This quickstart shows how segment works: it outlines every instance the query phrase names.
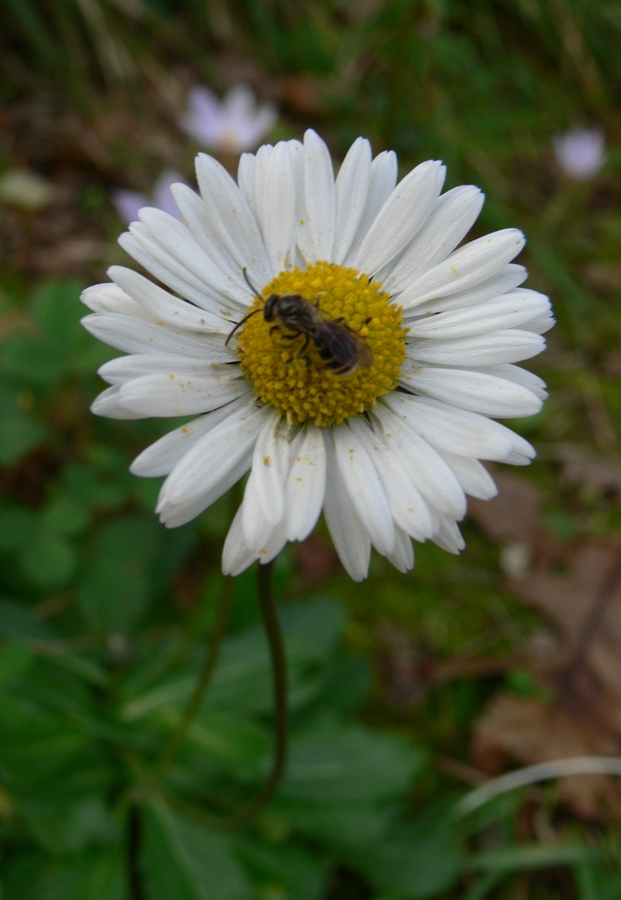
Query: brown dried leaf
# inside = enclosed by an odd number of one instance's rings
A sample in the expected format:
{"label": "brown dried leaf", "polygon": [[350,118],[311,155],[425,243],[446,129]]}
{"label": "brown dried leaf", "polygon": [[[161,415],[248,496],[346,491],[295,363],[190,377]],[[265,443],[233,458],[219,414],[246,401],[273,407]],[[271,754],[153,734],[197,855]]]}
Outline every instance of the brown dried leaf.
{"label": "brown dried leaf", "polygon": [[585,485],[595,488],[603,494],[612,494],[616,497],[621,496],[621,464],[613,461],[604,460],[581,445],[567,443],[558,446],[558,453],[563,464],[562,479],[568,486]]}
{"label": "brown dried leaf", "polygon": [[469,498],[469,512],[490,539],[497,542],[522,541],[530,544],[542,528],[540,511],[542,500],[540,489],[526,478],[503,472],[493,473],[499,491],[498,496],[488,502]]}
{"label": "brown dried leaf", "polygon": [[[576,720],[556,704],[546,704],[533,698],[524,698],[508,693],[498,695],[475,727],[472,743],[472,761],[480,768],[492,774],[498,773],[508,759],[527,765],[579,756],[604,755],[619,755],[619,742],[605,734],[594,725]],[[612,779],[604,775],[581,775],[560,779],[558,791],[559,800],[568,805],[579,815],[588,819],[611,818],[621,821],[621,785],[618,779]]]}

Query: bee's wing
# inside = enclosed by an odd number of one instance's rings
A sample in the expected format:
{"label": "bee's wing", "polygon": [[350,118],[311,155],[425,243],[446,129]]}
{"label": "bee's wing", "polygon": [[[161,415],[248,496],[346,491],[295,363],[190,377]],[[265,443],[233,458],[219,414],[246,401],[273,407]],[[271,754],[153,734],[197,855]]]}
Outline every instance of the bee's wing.
{"label": "bee's wing", "polygon": [[337,322],[332,322],[323,327],[326,344],[329,348],[331,354],[338,363],[345,365],[354,362],[358,365],[367,367],[373,364],[373,353],[363,338],[345,324]]}

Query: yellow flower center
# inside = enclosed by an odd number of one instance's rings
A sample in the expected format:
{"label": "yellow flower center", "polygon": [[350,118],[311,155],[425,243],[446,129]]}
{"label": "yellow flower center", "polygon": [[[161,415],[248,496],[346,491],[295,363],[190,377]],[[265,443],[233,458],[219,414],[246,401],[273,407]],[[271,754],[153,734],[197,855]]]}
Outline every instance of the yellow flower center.
{"label": "yellow flower center", "polygon": [[406,330],[402,326],[402,311],[381,288],[381,284],[352,269],[321,261],[305,270],[283,271],[269,283],[249,309],[249,316],[237,334],[237,354],[243,371],[261,402],[272,406],[292,425],[309,422],[322,427],[336,425],[375,406],[377,399],[395,388],[406,353]]}

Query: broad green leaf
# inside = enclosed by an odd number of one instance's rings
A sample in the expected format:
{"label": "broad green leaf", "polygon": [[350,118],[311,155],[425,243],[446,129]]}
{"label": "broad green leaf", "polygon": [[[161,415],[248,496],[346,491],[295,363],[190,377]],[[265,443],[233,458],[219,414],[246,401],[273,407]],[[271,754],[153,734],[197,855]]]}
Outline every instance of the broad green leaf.
{"label": "broad green leaf", "polygon": [[271,845],[256,838],[238,834],[235,840],[236,852],[252,878],[253,885],[265,889],[265,896],[273,896],[283,900],[323,900],[326,895],[327,881],[330,867],[326,858],[315,849],[312,853],[299,846],[279,843]]}
{"label": "broad green leaf", "polygon": [[[188,732],[180,761],[193,768],[200,767],[202,763],[208,762],[211,769],[216,765],[226,772],[243,780],[256,780],[262,778],[271,759],[273,739],[268,730],[245,717],[237,717],[219,710],[208,710],[197,715]],[[181,713],[159,717],[171,731],[177,726],[181,718]]]}
{"label": "broad green leaf", "polygon": [[142,850],[142,868],[149,900],[246,900],[250,900],[252,893],[249,883],[231,848],[231,841],[207,828],[176,813],[163,800],[153,799],[145,810],[144,832]]}
{"label": "broad green leaf", "polygon": [[12,642],[0,646],[0,686],[4,687],[6,684],[19,679],[26,673],[33,660],[33,655],[32,651],[26,644],[19,642]]}
{"label": "broad green leaf", "polygon": [[270,804],[269,811],[270,815],[281,817],[286,828],[311,838],[329,847],[338,848],[365,848],[382,839],[395,817],[397,810],[395,802],[386,801],[371,803],[362,803],[350,802],[346,804],[331,802],[323,802],[319,794],[315,801],[292,799],[276,796]]}
{"label": "broad green leaf", "polygon": [[[283,631],[289,670],[289,707],[295,711],[319,695],[324,685],[330,662],[330,654],[338,642],[342,625],[341,609],[331,601],[320,600],[286,605],[281,613]],[[226,640],[221,649],[218,664],[205,701],[205,709],[230,709],[237,714],[269,714],[273,712],[273,692],[271,666],[266,638],[262,625],[258,622],[242,633]],[[197,655],[193,673],[173,677],[169,676],[131,697],[131,690],[124,694],[126,702],[121,711],[122,717],[129,721],[157,712],[168,706],[181,707],[186,703],[190,695],[200,663]]]}
{"label": "broad green leaf", "polygon": [[41,528],[31,538],[22,551],[20,558],[22,569],[34,586],[53,590],[66,586],[76,571],[79,559],[77,550],[73,543],[60,535]]}
{"label": "broad green leaf", "polygon": [[59,534],[70,536],[75,536],[83,533],[88,523],[88,516],[85,505],[77,502],[69,496],[59,493],[45,509],[43,513],[43,521],[46,528]]}
{"label": "broad green leaf", "polygon": [[7,638],[44,641],[58,638],[58,634],[50,625],[39,620],[34,613],[26,604],[3,598],[0,602],[0,637]]}
{"label": "broad green leaf", "polygon": [[423,754],[405,740],[357,725],[326,717],[310,726],[301,734],[292,736],[288,767],[279,792],[284,797],[323,803],[373,803],[383,798],[394,797],[405,791],[421,768],[423,761]]}
{"label": "broad green leaf", "polygon": [[367,875],[376,890],[387,892],[404,900],[425,900],[429,898],[443,896],[456,882],[463,868],[463,859],[452,824],[436,810],[431,810],[407,823],[397,822],[380,841],[349,855],[349,861]]}
{"label": "broad green leaf", "polygon": [[38,339],[29,335],[17,335],[7,340],[2,349],[1,359],[2,367],[8,374],[18,381],[34,388],[41,388],[50,387],[65,379],[68,373],[70,358],[67,354],[66,348],[62,348],[43,338]]}
{"label": "broad green leaf", "polygon": [[5,552],[13,551],[26,541],[34,530],[37,518],[33,510],[26,507],[6,504],[0,507],[0,551]]}
{"label": "broad green leaf", "polygon": [[2,887],[2,900],[72,900],[129,900],[126,872],[127,872],[126,853],[123,849],[114,847],[89,851],[76,857],[71,856],[56,858],[33,852],[22,853],[3,866]]}
{"label": "broad green leaf", "polygon": [[29,415],[17,409],[7,409],[0,417],[0,464],[7,465],[14,464],[38,445],[47,440],[50,434],[46,427]]}
{"label": "broad green leaf", "polygon": [[84,331],[80,324],[84,309],[79,300],[82,286],[75,282],[67,282],[52,282],[41,287],[35,295],[32,301],[32,308],[33,316],[43,334],[59,348],[64,348],[66,353],[83,338]]}
{"label": "broad green leaf", "polygon": [[150,569],[160,546],[161,537],[156,520],[133,516],[106,523],[99,531],[87,561],[85,574],[78,588],[78,599],[84,615],[95,628],[121,633],[129,630],[146,610],[154,586]]}

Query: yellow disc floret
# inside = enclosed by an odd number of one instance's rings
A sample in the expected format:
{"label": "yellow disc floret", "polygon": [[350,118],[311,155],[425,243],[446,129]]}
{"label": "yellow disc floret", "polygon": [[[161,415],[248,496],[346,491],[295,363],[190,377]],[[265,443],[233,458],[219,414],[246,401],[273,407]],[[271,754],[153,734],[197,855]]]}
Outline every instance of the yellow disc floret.
{"label": "yellow disc floret", "polygon": [[[395,388],[406,353],[406,330],[402,325],[402,311],[381,288],[381,284],[354,269],[319,261],[304,271],[298,269],[282,272],[267,285],[249,310],[249,316],[238,333],[237,354],[243,371],[261,402],[272,406],[292,425],[308,422],[324,427],[340,424],[352,416],[374,407],[378,398]],[[297,328],[278,317],[279,304],[264,305],[274,296],[294,295],[304,299],[297,302],[300,315]],[[350,332],[347,342],[349,367],[338,367],[332,352],[341,342],[339,328]],[[315,321],[317,328],[309,327]]]}

